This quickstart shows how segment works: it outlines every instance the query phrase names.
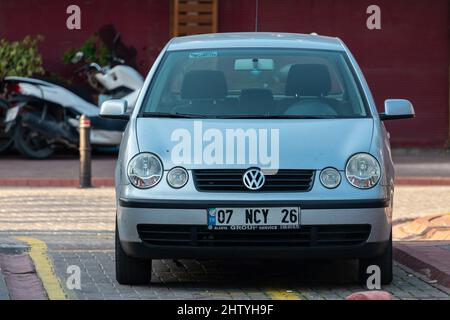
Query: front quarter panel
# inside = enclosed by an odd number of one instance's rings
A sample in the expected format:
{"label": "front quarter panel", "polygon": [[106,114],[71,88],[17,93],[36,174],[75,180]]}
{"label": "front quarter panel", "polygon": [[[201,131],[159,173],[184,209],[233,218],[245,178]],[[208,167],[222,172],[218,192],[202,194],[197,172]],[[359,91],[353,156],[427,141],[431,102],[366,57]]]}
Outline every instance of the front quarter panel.
{"label": "front quarter panel", "polygon": [[146,78],[143,86],[139,93],[135,106],[133,110],[126,130],[124,134],[120,148],[118,160],[116,165],[115,174],[116,196],[116,202],[122,196],[124,187],[130,185],[127,175],[127,165],[134,156],[140,152],[136,129],[137,115],[138,115],[142,105],[147,91],[159,65],[170,43],[170,41],[163,49],[152,66]]}
{"label": "front quarter panel", "polygon": [[382,172],[382,176],[378,185],[377,186],[384,197],[392,199],[394,184],[394,170],[390,148],[389,135],[379,117],[378,111],[373,97],[371,91],[362,71],[353,55],[345,44],[341,40],[341,44],[347,54],[351,64],[355,71],[359,82],[360,82],[362,89],[372,116],[374,120],[374,125],[372,139],[369,153],[373,155],[379,161]]}

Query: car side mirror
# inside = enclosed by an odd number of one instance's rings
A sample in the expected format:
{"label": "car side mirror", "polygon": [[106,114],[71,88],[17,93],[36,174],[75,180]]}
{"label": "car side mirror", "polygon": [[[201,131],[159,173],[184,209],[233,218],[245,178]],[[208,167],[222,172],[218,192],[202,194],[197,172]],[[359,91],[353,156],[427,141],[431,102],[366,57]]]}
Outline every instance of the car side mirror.
{"label": "car side mirror", "polygon": [[389,99],[385,101],[385,109],[384,113],[379,114],[381,121],[390,120],[413,118],[415,117],[415,112],[412,104],[410,101],[402,99]]}
{"label": "car side mirror", "polygon": [[100,116],[101,118],[112,119],[117,119],[128,120],[130,115],[126,113],[127,107],[127,101],[122,99],[111,99],[113,100],[108,100],[102,103],[100,110]]}

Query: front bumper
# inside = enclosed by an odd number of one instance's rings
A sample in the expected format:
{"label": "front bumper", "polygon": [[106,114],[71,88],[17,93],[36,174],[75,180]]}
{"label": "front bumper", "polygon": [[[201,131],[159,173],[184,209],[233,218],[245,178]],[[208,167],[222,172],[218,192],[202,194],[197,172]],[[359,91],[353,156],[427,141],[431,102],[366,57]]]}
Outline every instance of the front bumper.
{"label": "front bumper", "polygon": [[[166,258],[223,258],[240,256],[258,258],[293,258],[297,257],[306,258],[352,258],[373,257],[383,252],[389,240],[391,232],[391,207],[389,201],[384,199],[366,200],[308,201],[204,201],[137,200],[133,200],[120,198],[118,205],[117,218],[120,240],[123,248],[128,255],[137,257]],[[207,208],[214,207],[278,207],[281,206],[299,206],[301,210],[301,227],[335,226],[344,225],[370,225],[370,233],[363,244],[341,246],[337,245],[316,247],[274,246],[269,245],[248,247],[244,246],[233,247],[221,246],[208,247],[186,246],[172,246],[148,244],[142,241],[138,232],[138,225],[150,225],[207,226]]]}
{"label": "front bumper", "polygon": [[207,248],[178,247],[152,246],[139,242],[133,242],[121,241],[121,246],[128,255],[138,258],[167,259],[215,259],[238,258],[269,259],[294,259],[298,258],[305,259],[340,259],[369,258],[381,255],[388,246],[388,241],[369,243],[356,246],[341,246],[322,248],[304,248],[282,247],[241,247],[237,248],[233,247]]}

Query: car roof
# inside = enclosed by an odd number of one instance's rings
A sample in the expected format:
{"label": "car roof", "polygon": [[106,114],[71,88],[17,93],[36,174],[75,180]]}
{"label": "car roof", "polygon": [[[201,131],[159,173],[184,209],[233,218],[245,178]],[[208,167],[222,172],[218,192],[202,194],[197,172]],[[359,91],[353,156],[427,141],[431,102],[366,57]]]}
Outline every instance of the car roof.
{"label": "car roof", "polygon": [[309,49],[314,49],[338,51],[346,51],[340,39],[331,37],[321,36],[314,34],[307,34],[264,32],[247,32],[245,33],[223,33],[205,34],[172,38],[167,49],[169,51],[198,49],[231,48],[286,48]]}

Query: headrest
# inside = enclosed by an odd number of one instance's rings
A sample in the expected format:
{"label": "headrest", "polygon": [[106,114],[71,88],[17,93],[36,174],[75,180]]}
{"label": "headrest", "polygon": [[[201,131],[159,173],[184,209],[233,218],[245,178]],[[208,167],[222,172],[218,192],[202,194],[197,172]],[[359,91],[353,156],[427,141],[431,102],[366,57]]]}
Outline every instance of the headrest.
{"label": "headrest", "polygon": [[331,79],[329,71],[325,65],[319,64],[296,64],[292,65],[288,73],[286,84],[285,93],[288,96],[320,96],[328,94],[331,89]]}
{"label": "headrest", "polygon": [[181,99],[222,99],[226,97],[227,93],[227,86],[224,74],[220,71],[208,70],[195,70],[189,72],[185,74],[182,84],[181,89]]}

